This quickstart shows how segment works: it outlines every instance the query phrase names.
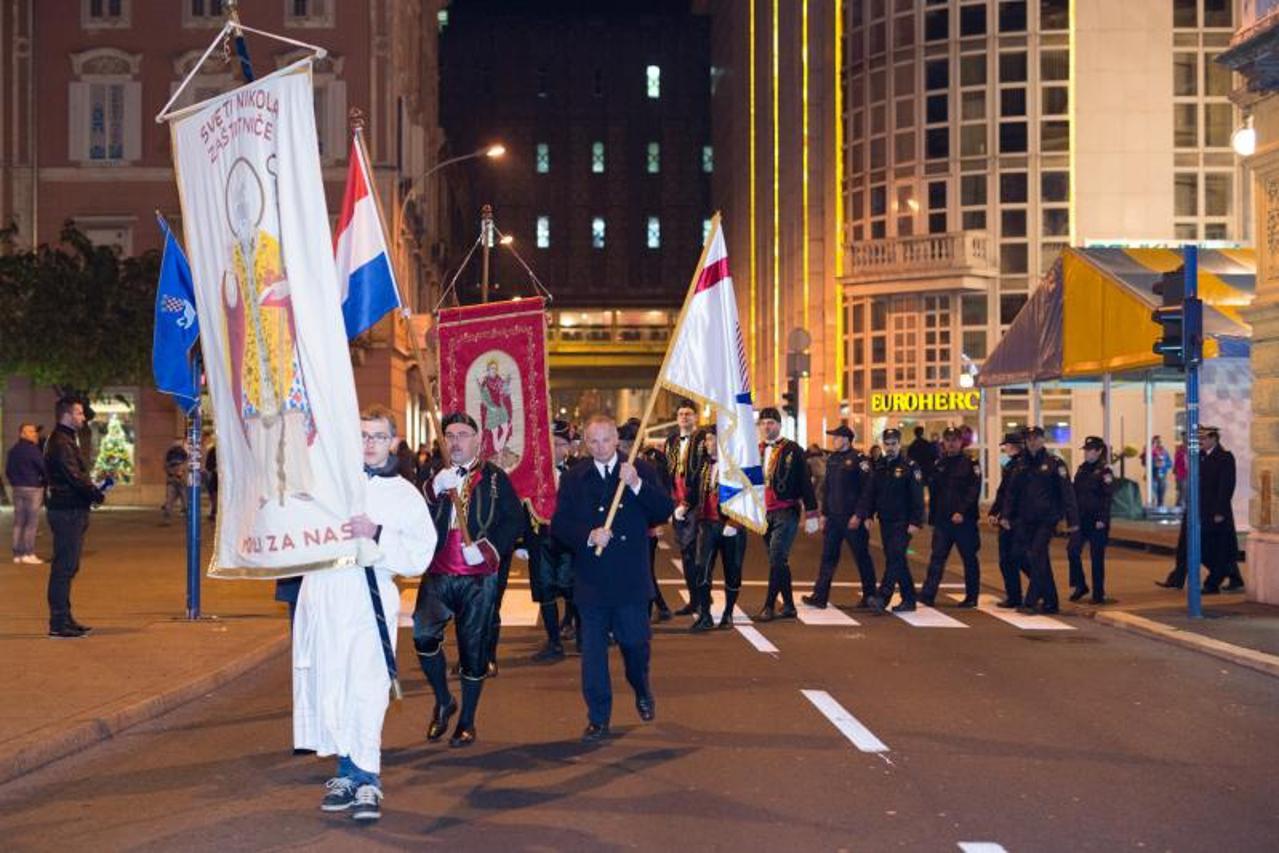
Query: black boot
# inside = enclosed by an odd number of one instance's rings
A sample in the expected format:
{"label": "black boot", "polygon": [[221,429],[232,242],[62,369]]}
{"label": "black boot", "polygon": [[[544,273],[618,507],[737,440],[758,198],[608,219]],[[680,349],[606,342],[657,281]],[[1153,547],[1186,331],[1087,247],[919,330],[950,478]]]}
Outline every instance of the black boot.
{"label": "black boot", "polygon": [[558,608],[555,600],[540,605],[540,611],[544,629],[547,635],[548,645],[552,646],[561,645],[561,635]]}
{"label": "black boot", "polygon": [[475,742],[476,734],[474,722],[478,704],[483,685],[483,679],[474,679],[465,676],[461,678],[462,706],[456,729],[450,739],[450,746],[455,748],[469,746]]}
{"label": "black boot", "polygon": [[443,648],[437,648],[434,654],[425,654],[419,646],[418,652],[419,660],[423,672],[435,695],[435,707],[427,734],[428,740],[438,740],[447,729],[448,719],[456,709],[457,705],[448,688],[447,677],[447,665]]}

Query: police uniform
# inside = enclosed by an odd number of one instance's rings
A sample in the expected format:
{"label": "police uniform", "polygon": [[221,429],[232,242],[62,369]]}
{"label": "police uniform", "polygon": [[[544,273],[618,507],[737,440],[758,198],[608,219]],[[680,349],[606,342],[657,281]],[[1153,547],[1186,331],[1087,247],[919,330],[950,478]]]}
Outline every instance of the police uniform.
{"label": "police uniform", "polygon": [[[794,618],[795,612],[789,556],[803,514],[816,511],[816,501],[803,450],[796,442],[780,436],[775,442],[760,442],[760,454],[764,469],[766,518],[767,524],[764,538],[769,560],[769,580],[764,606],[756,617],[760,622],[773,619],[779,594],[782,600],[781,618]],[[760,420],[769,419],[781,421],[781,414],[776,408],[767,407],[760,411]]]}
{"label": "police uniform", "polygon": [[[821,559],[818,575],[812,595],[803,597],[804,604],[822,609],[828,604],[831,587],[843,544],[847,543],[858,569],[862,589],[861,606],[868,606],[870,598],[876,595],[876,574],[869,548],[869,532],[863,524],[852,530],[848,525],[855,512],[863,490],[869,487],[872,467],[868,458],[851,446],[846,450],[833,452],[827,455],[821,509],[825,519]],[[853,440],[855,434],[848,426],[842,425],[826,434]]]}
{"label": "police uniform", "polygon": [[[676,507],[687,500],[700,461],[703,430],[695,429],[687,435],[677,432],[667,437],[663,447],[663,453],[667,464],[665,479],[669,485],[670,495]],[[689,615],[695,611],[694,601],[696,593],[697,559],[697,522],[691,517],[686,517],[683,521],[676,519],[671,520],[675,541],[681,552],[682,569],[689,596],[689,604],[674,612],[678,615]]]}
{"label": "police uniform", "polygon": [[[923,478],[916,464],[900,452],[891,457],[885,453],[873,467],[869,488],[863,490],[856,515],[862,521],[876,515],[879,521],[881,540],[885,554],[885,571],[878,598],[870,604],[880,610],[891,599],[894,589],[900,588],[901,601],[893,610],[900,612],[914,611],[916,604],[915,589],[906,556],[911,534],[908,527],[922,527],[924,516]],[[884,430],[883,439],[900,438],[900,430]]]}
{"label": "police uniform", "polygon": [[[742,569],[746,544],[745,532],[720,510],[717,457],[702,453],[691,496],[693,503],[688,507],[697,520],[698,528],[697,597],[695,601],[698,617],[691,627],[692,632],[706,631],[716,627],[710,613],[712,578],[717,557],[722,566],[725,595],[725,607],[719,623],[719,629],[732,628],[734,608],[742,586]],[[714,434],[716,428],[712,425],[706,432]]]}
{"label": "police uniform", "polygon": [[1073,485],[1079,516],[1079,529],[1072,533],[1068,542],[1069,580],[1072,590],[1070,601],[1077,601],[1089,592],[1082,565],[1082,551],[1086,542],[1089,548],[1092,580],[1092,604],[1102,604],[1105,598],[1105,553],[1110,525],[1113,475],[1106,462],[1106,446],[1102,438],[1090,435],[1085,441],[1082,449],[1101,451],[1102,455],[1094,462],[1083,461],[1075,473]]}
{"label": "police uniform", "polygon": [[1007,502],[1016,481],[1025,472],[1025,457],[1022,445],[1022,436],[1018,433],[1006,433],[1002,445],[1012,450],[1003,466],[1001,479],[988,514],[990,520],[998,525],[998,559],[1006,597],[996,605],[1003,608],[1016,608],[1022,606],[1022,590],[1021,575],[1029,573],[1024,553],[1017,546],[1016,535],[1011,526],[1012,511]]}
{"label": "police uniform", "polygon": [[[1030,571],[1030,583],[1021,609],[1035,609],[1041,602],[1045,613],[1057,612],[1059,604],[1049,550],[1058,522],[1065,518],[1068,528],[1078,528],[1078,513],[1069,471],[1064,460],[1042,448],[1032,454],[1027,447],[1024,470],[1007,496],[1013,527],[1017,534],[1017,547],[1024,552]],[[1042,427],[1029,427],[1025,436],[1043,435]]]}
{"label": "police uniform", "polygon": [[[953,546],[959,551],[964,570],[965,595],[959,607],[972,607],[977,604],[980,582],[980,567],[978,559],[980,540],[977,523],[978,505],[982,481],[980,465],[961,451],[941,456],[935,463],[928,479],[929,495],[929,522],[933,527],[930,559],[926,578],[918,596],[923,603],[933,606],[939,588],[947,559]],[[959,439],[959,431],[954,428],[946,428],[943,439]],[[959,522],[952,521],[955,515],[962,516]]]}

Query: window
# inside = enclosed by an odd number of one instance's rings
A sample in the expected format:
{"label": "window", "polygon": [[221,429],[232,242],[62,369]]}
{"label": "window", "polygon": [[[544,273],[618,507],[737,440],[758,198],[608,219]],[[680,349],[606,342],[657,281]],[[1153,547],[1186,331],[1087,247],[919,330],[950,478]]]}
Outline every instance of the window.
{"label": "window", "polygon": [[900,129],[913,127],[915,123],[915,100],[912,98],[903,98],[896,101],[895,110],[895,128]]}
{"label": "window", "polygon": [[87,29],[125,28],[130,25],[130,11],[131,0],[82,0],[81,15],[82,26]]}
{"label": "window", "polygon": [[184,9],[184,23],[188,25],[197,25],[220,26],[223,22],[225,9],[223,0],[187,0]]}
{"label": "window", "polygon": [[1023,51],[1020,52],[1007,52],[999,54],[999,82],[1004,83],[1023,82],[1027,81],[1027,54]]}
{"label": "window", "polygon": [[656,142],[649,142],[646,147],[646,170],[648,174],[656,174],[660,173],[660,143]]}
{"label": "window", "polygon": [[1041,202],[1065,202],[1069,200],[1069,173],[1064,171],[1056,172],[1046,172],[1041,172]]}
{"label": "window", "polygon": [[536,247],[540,249],[550,248],[550,217],[546,215],[541,215],[536,218],[535,235]]}
{"label": "window", "polygon": [[1198,106],[1192,103],[1186,104],[1177,103],[1173,105],[1174,115],[1174,146],[1178,148],[1193,148],[1198,147]]}
{"label": "window", "polygon": [[1000,190],[1000,202],[1007,204],[1025,204],[1028,198],[1027,177],[1026,173],[1004,173],[999,176]]}
{"label": "window", "polygon": [[1174,95],[1181,96],[1195,96],[1197,92],[1197,54],[1190,52],[1176,52],[1173,58],[1173,65]]}
{"label": "window", "polygon": [[1002,237],[1022,237],[1026,236],[1027,227],[1026,222],[1026,211],[1022,209],[1002,210],[1000,217]]}
{"label": "window", "polygon": [[546,143],[537,143],[535,147],[535,171],[540,174],[545,174],[549,172],[550,168],[550,162],[549,145]]}
{"label": "window", "polygon": [[1234,108],[1232,104],[1228,103],[1208,103],[1204,105],[1204,147],[1229,147],[1234,121]]}
{"label": "window", "polygon": [[1069,25],[1069,0],[1040,0],[1040,30],[1066,30]]}
{"label": "window", "polygon": [[[1204,0],[1203,7],[1203,27],[1208,28],[1232,28],[1231,0]],[[1273,4],[1268,4],[1262,8],[1273,8]]]}
{"label": "window", "polygon": [[141,83],[135,80],[140,67],[141,54],[129,54],[111,48],[100,48],[72,55],[73,79],[68,88],[68,156],[70,160],[85,163],[106,163],[135,161],[141,159]]}
{"label": "window", "polygon": [[1043,90],[1042,105],[1042,111],[1044,115],[1065,114],[1068,109],[1068,88],[1057,86],[1045,86]]}
{"label": "window", "polygon": [[1041,126],[1040,151],[1045,152],[1063,152],[1069,150],[1069,121],[1064,120],[1042,121]]}
{"label": "window", "polygon": [[1021,88],[1000,90],[1001,117],[1026,116],[1026,90]]}
{"label": "window", "polygon": [[1042,50],[1040,56],[1040,75],[1042,81],[1066,81],[1069,77],[1069,52],[1062,50]]}
{"label": "window", "polygon": [[536,79],[536,94],[538,98],[547,98],[549,93],[549,76],[548,69],[544,66],[539,66],[536,70],[535,81]]}
{"label": "window", "polygon": [[986,212],[983,210],[969,210],[962,213],[962,228],[965,230],[985,230],[987,221],[986,218]]}
{"label": "window", "polygon": [[987,125],[983,123],[962,126],[960,132],[961,157],[973,157],[986,156],[988,152],[987,139]]}
{"label": "window", "polygon": [[646,247],[650,249],[655,249],[660,248],[661,242],[661,232],[660,219],[654,215],[647,218],[646,237]]}
{"label": "window", "polygon": [[709,145],[703,145],[701,155],[701,168],[704,173],[709,174],[713,173],[714,169],[714,155],[713,146]]}
{"label": "window", "polygon": [[1022,121],[1014,122],[1001,122],[999,128],[999,153],[1023,153],[1027,151],[1027,123]]}
{"label": "window", "polygon": [[926,89],[930,91],[949,88],[949,68],[948,59],[928,60],[925,64],[925,79]]}
{"label": "window", "polygon": [[986,116],[986,96],[984,91],[962,92],[961,99],[961,119],[966,121],[973,120],[983,120]]}
{"label": "window", "polygon": [[1194,173],[1177,173],[1175,177],[1175,215],[1194,217],[1199,215],[1198,204],[1198,175]]}
{"label": "window", "polygon": [[961,205],[966,207],[985,204],[987,200],[987,177],[983,174],[966,175],[961,178]]}
{"label": "window", "polygon": [[[915,88],[915,67],[913,64],[897,65],[894,70],[893,79],[894,96],[909,95],[914,94]],[[876,79],[873,75],[872,80]]]}
{"label": "window", "polygon": [[1204,54],[1204,81],[1203,86],[1205,95],[1225,97],[1230,95],[1232,87],[1232,76],[1229,68],[1216,61],[1218,53]]}
{"label": "window", "polygon": [[1196,28],[1198,24],[1198,0],[1173,0],[1174,28]]}
{"label": "window", "polygon": [[926,131],[925,142],[925,159],[945,159],[949,157],[949,128],[943,127],[941,128],[933,128]]}
{"label": "window", "polygon": [[907,163],[916,160],[915,137],[915,131],[906,131],[896,135],[894,139],[894,159],[895,163]]}
{"label": "window", "polygon": [[960,57],[960,86],[971,86],[985,84],[987,76],[986,54],[973,54]]}
{"label": "window", "polygon": [[883,186],[871,187],[870,194],[870,214],[872,217],[881,216],[886,212],[886,188]]}
{"label": "window", "polygon": [[985,35],[987,26],[986,7],[983,0],[982,5],[972,6],[965,6],[960,9],[960,33],[961,37]]}
{"label": "window", "polygon": [[75,225],[94,246],[111,248],[121,256],[133,255],[133,246],[132,241],[134,217],[79,216],[74,218]]}
{"label": "window", "polygon": [[947,215],[944,211],[943,212],[930,213],[928,217],[928,230],[930,234],[942,234],[947,232]]}
{"label": "window", "polygon": [[944,8],[925,11],[924,16],[924,35],[925,41],[943,41],[949,38],[949,23],[948,10]]}
{"label": "window", "polygon": [[1021,309],[1027,301],[1027,294],[1021,293],[1006,293],[1000,295],[1000,321],[1002,325],[1008,325],[1012,323]]}
{"label": "window", "polygon": [[704,245],[710,237],[712,224],[712,220],[708,218],[702,221],[702,242]]}
{"label": "window", "polygon": [[601,249],[605,248],[605,221],[603,217],[596,216],[592,218],[591,225],[591,240],[592,248]]}
{"label": "window", "polygon": [[600,174],[605,172],[605,152],[604,143],[600,141],[592,142],[591,155],[591,169],[592,173]]}
{"label": "window", "polygon": [[307,27],[333,27],[333,10],[336,0],[285,0],[285,16],[287,25]]}
{"label": "window", "polygon": [[1025,0],[1010,0],[999,3],[999,29],[1001,33],[1026,31],[1027,25],[1027,12]]}
{"label": "window", "polygon": [[926,123],[931,124],[943,122],[947,121],[948,115],[948,96],[944,95],[934,95],[928,97],[926,101]]}
{"label": "window", "polygon": [[1228,173],[1205,173],[1204,178],[1204,216],[1230,216],[1231,200],[1232,175]]}
{"label": "window", "polygon": [[928,205],[930,210],[944,210],[947,205],[947,185],[945,181],[936,181],[928,183]]}
{"label": "window", "polygon": [[1069,230],[1069,210],[1064,208],[1047,208],[1042,211],[1043,219],[1043,226],[1042,230],[1044,236],[1068,236]]}
{"label": "window", "polygon": [[648,98],[652,99],[656,99],[660,98],[661,92],[661,70],[659,66],[655,65],[648,65],[646,68],[646,93]]}

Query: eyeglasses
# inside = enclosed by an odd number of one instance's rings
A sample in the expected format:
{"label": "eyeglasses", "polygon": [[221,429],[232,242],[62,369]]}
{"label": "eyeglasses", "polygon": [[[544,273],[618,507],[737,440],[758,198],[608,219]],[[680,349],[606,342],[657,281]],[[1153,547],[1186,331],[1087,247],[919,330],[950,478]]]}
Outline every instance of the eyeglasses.
{"label": "eyeglasses", "polygon": [[368,434],[361,432],[361,438],[364,443],[384,443],[390,441],[391,436],[385,433]]}

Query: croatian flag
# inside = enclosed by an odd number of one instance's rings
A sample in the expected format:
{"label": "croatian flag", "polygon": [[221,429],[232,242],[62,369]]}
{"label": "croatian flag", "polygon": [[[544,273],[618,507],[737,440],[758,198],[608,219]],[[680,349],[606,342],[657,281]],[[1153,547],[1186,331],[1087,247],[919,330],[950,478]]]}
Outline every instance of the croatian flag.
{"label": "croatian flag", "polygon": [[659,374],[658,383],[716,409],[719,497],[721,510],[750,529],[763,534],[766,525],[763,477],[743,338],[719,215],[716,213],[672,341]]}
{"label": "croatian flag", "polygon": [[342,310],[347,338],[352,339],[376,323],[389,311],[402,305],[380,219],[369,168],[364,158],[362,147],[353,139],[350,152],[348,178],[334,240],[335,256],[342,298]]}

